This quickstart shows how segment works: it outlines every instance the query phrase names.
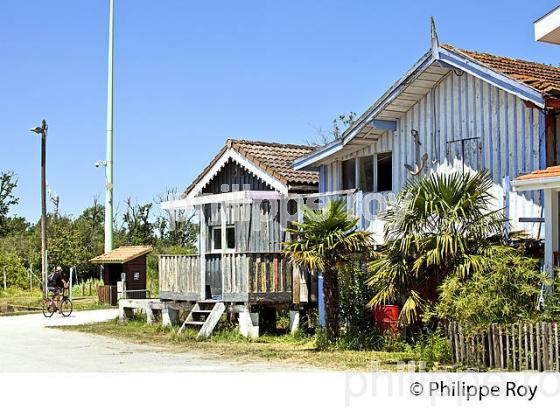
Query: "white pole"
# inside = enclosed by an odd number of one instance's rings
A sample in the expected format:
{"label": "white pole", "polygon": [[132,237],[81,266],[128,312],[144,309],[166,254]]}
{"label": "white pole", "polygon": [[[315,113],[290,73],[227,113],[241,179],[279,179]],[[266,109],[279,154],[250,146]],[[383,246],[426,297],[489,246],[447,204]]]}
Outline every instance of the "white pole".
{"label": "white pole", "polygon": [[4,291],[8,290],[7,289],[7,280],[6,273],[6,269],[4,266],[3,271],[3,279]]}
{"label": "white pole", "polygon": [[105,241],[104,248],[105,252],[110,252],[113,248],[113,65],[114,25],[114,0],[110,0],[109,33],[108,71],[107,117],[106,144],[106,184],[105,188],[106,192],[105,205]]}
{"label": "white pole", "polygon": [[72,293],[73,279],[73,275],[75,271],[76,268],[75,267],[71,267],[70,269],[69,286],[69,299],[72,303]]}
{"label": "white pole", "polygon": [[43,266],[44,271],[42,275],[43,275],[43,288],[44,298],[47,299],[48,297],[48,250],[45,250],[44,257],[44,261],[45,259]]}

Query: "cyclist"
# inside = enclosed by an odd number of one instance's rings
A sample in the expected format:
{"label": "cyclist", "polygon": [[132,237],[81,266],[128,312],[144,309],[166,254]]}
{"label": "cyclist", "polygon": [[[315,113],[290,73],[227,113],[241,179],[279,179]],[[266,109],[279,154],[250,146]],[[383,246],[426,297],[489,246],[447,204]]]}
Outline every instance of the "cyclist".
{"label": "cyclist", "polygon": [[49,291],[53,293],[53,299],[57,306],[60,300],[61,294],[68,286],[68,282],[65,279],[62,272],[62,268],[59,266],[57,266],[54,272],[48,276],[47,286]]}

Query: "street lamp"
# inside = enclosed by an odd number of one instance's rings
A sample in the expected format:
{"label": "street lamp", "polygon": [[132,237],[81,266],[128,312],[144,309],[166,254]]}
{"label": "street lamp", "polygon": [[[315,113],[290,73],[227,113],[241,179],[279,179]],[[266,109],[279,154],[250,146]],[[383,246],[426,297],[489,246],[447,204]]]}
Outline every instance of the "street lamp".
{"label": "street lamp", "polygon": [[36,127],[29,130],[41,135],[41,249],[42,269],[43,289],[46,299],[47,295],[47,233],[46,206],[46,142],[48,126],[46,120],[43,119],[40,127]]}

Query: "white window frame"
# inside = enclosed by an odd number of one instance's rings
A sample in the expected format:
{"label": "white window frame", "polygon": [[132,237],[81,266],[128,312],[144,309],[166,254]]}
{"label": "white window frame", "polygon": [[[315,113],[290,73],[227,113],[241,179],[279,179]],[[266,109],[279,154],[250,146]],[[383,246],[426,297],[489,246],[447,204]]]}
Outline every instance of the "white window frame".
{"label": "white window frame", "polygon": [[[211,227],[210,240],[210,248],[212,253],[222,252],[222,248],[215,248],[215,239],[216,231],[220,230],[220,239],[222,242],[222,247],[226,247],[223,250],[227,252],[235,251],[236,247],[232,248],[227,247],[227,229],[234,229],[234,236],[236,227],[232,224],[228,224],[226,227],[225,244],[222,239],[224,238],[221,234],[221,229],[222,229],[221,225]],[[234,245],[237,246],[237,243]]]}

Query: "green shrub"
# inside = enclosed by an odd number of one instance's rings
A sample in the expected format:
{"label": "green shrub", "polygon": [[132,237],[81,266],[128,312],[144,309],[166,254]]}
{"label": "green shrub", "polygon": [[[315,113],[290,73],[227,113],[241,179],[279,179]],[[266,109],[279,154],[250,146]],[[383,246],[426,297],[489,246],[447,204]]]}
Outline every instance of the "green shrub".
{"label": "green shrub", "polygon": [[367,305],[373,294],[372,290],[365,284],[369,275],[366,265],[356,261],[355,262],[346,264],[339,272],[339,301],[340,323],[345,334],[360,334],[372,328],[371,315],[371,310]]}
{"label": "green shrub", "polygon": [[447,363],[451,361],[451,347],[448,339],[439,329],[434,332],[419,336],[412,344],[409,349],[419,360],[427,362],[428,364],[441,363]]}
{"label": "green shrub", "polygon": [[475,332],[487,327],[491,323],[510,323],[520,320],[527,320],[533,318],[538,314],[537,303],[543,283],[548,283],[545,275],[539,271],[539,265],[538,260],[526,257],[520,250],[511,247],[497,246],[491,248],[491,259],[484,271],[475,273],[465,280],[456,275],[449,276],[442,284],[439,298],[433,309],[425,317],[434,316],[440,319],[460,322],[467,332]]}
{"label": "green shrub", "polygon": [[25,267],[22,259],[14,253],[10,252],[5,253],[0,253],[0,283],[3,288],[4,272],[6,275],[6,283],[7,287],[13,287],[21,289],[28,288],[29,284],[28,272]]}

